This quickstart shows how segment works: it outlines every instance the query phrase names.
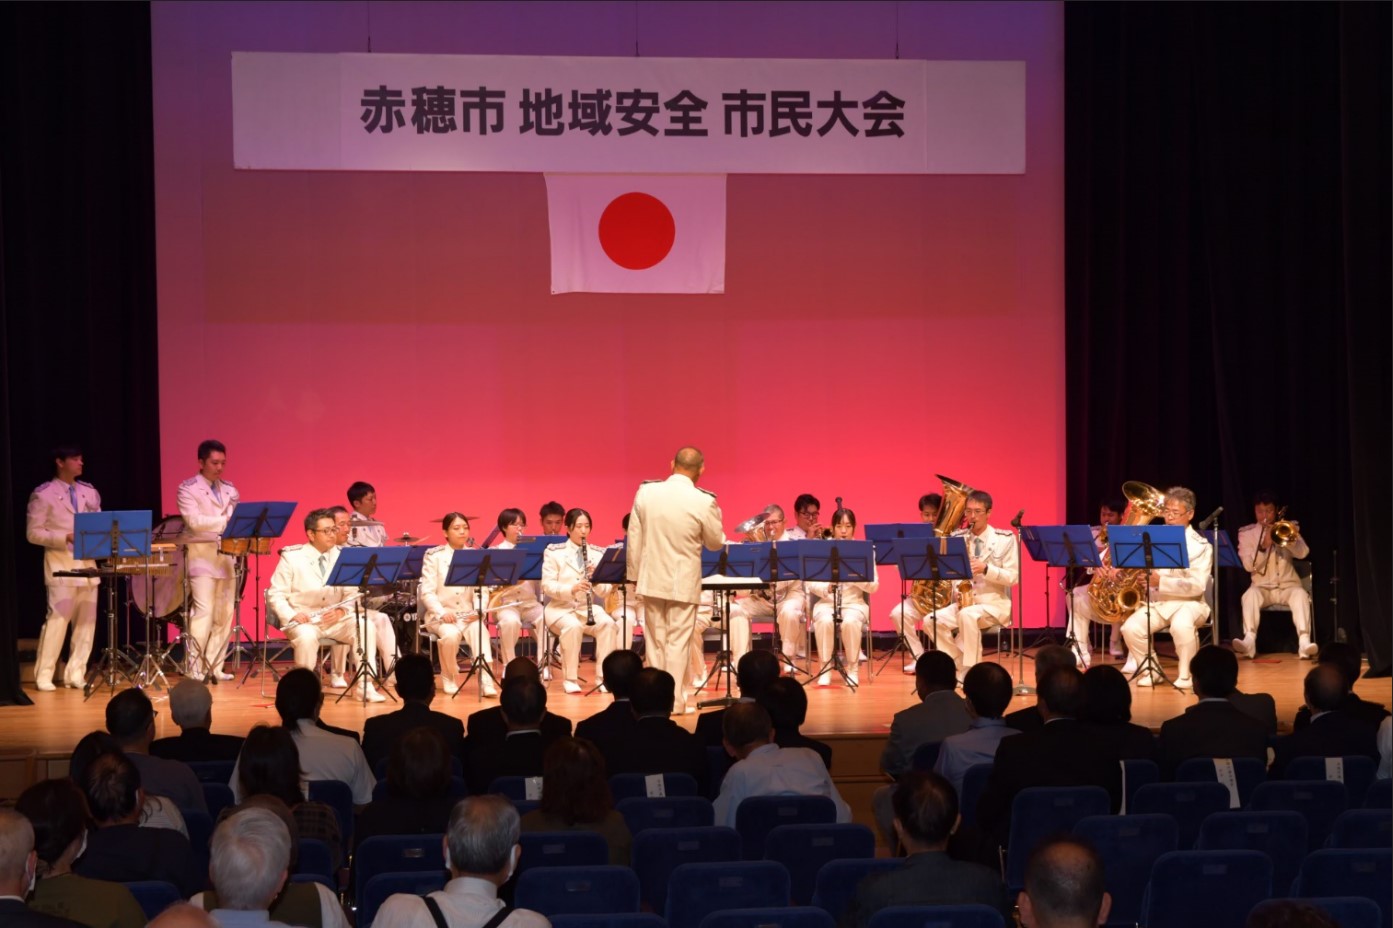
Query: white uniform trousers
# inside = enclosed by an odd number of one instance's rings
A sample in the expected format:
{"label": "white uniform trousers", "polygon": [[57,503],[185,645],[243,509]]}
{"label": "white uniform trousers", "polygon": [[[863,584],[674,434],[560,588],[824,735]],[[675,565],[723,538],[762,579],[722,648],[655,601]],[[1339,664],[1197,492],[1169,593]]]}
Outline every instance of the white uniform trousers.
{"label": "white uniform trousers", "polygon": [[595,625],[586,625],[586,611],[570,610],[559,614],[548,626],[550,633],[558,638],[563,668],[563,680],[576,684],[579,679],[578,669],[583,635],[591,635],[595,640],[596,680],[601,683],[603,676],[602,665],[604,660],[614,649],[618,631],[617,623],[596,604],[592,610]]}
{"label": "white uniform trousers", "polygon": [[[751,623],[744,606],[746,601],[732,599],[730,603],[728,640],[731,665],[738,665],[739,659],[751,650]],[[704,633],[714,625],[719,626],[719,622],[713,620],[712,611],[707,607],[702,607],[697,610],[695,630],[691,642],[691,664],[689,672],[693,679],[705,677]]]}
{"label": "white uniform trousers", "polygon": [[[397,654],[396,632],[389,615],[371,608],[368,614],[374,627],[376,650],[380,657],[380,672],[385,675],[392,671]],[[369,656],[373,653],[369,648]]]}
{"label": "white uniform trousers", "polygon": [[1110,628],[1109,649],[1115,653],[1119,651],[1118,638],[1120,631],[1120,623],[1101,623],[1094,612],[1092,598],[1089,594],[1090,584],[1083,584],[1073,589],[1072,601],[1067,593],[1065,597],[1066,612],[1072,609],[1070,620],[1071,633],[1077,644],[1078,651],[1086,667],[1091,661],[1090,622],[1098,622]]}
{"label": "white uniform trousers", "polygon": [[[854,681],[858,675],[858,660],[862,647],[862,637],[869,615],[868,606],[857,604],[843,604],[841,612],[841,644],[843,649],[846,671]],[[831,658],[835,649],[834,636],[834,606],[830,600],[821,600],[813,606],[812,621],[819,662],[825,665]]]}
{"label": "white uniform trousers", "polygon": [[72,624],[72,639],[63,680],[71,687],[80,688],[84,685],[94,637],[99,586],[47,585],[47,610],[45,623],[40,633],[36,658],[35,681],[40,684],[51,684],[69,625]]}
{"label": "white uniform trousers", "polygon": [[547,647],[545,625],[543,621],[544,607],[535,601],[507,605],[497,610],[494,614],[497,625],[501,660],[505,665],[516,657],[516,645],[524,625],[532,629],[538,640],[539,661],[544,659]]}
{"label": "white uniform trousers", "polygon": [[675,690],[679,708],[684,705],[690,682],[690,655],[697,622],[698,603],[685,603],[645,596],[645,648],[650,666],[666,671],[675,679]]}
{"label": "white uniform trousers", "polygon": [[[1168,630],[1174,642],[1178,661],[1178,679],[1190,678],[1190,662],[1199,647],[1197,629],[1208,623],[1208,607],[1200,600],[1166,600],[1150,604],[1150,627],[1152,632]],[[1122,634],[1133,662],[1139,667],[1147,656],[1148,634],[1148,610],[1144,604],[1122,624]]]}
{"label": "white uniform trousers", "polygon": [[[318,672],[318,647],[321,639],[331,639],[340,643],[331,648],[331,673],[335,676],[344,676],[347,658],[357,641],[357,624],[355,614],[350,610],[344,617],[330,624],[300,623],[292,625],[284,630],[285,637],[292,647],[296,666]],[[374,624],[369,621],[367,632],[367,648],[369,653],[374,644]]]}
{"label": "white uniform trousers", "polygon": [[924,652],[924,646],[919,635],[919,629],[925,618],[913,600],[906,598],[901,604],[897,604],[890,613],[890,619],[898,634],[905,639],[909,652],[909,662],[915,662]]}
{"label": "white uniform trousers", "polygon": [[613,619],[622,626],[623,636],[622,648],[632,650],[635,630],[639,627],[644,626],[644,613],[642,601],[636,602],[632,594],[626,607],[622,604],[613,612]]}
{"label": "white uniform trousers", "polygon": [[1312,606],[1310,596],[1301,584],[1277,588],[1265,588],[1251,585],[1241,596],[1244,637],[1250,644],[1255,643],[1262,608],[1274,605],[1287,605],[1291,612],[1291,617],[1299,638],[1299,648],[1310,643]]}
{"label": "white uniform trousers", "polygon": [[214,675],[222,673],[232,623],[236,577],[219,578],[204,576],[189,577],[189,583],[192,600],[186,640],[192,639],[194,654],[188,655],[188,673],[200,679],[207,673]]}
{"label": "white uniform trousers", "polygon": [[459,687],[459,652],[462,644],[470,648],[471,653],[479,653],[490,666],[493,661],[490,638],[486,622],[482,628],[482,643],[480,639],[481,628],[477,615],[469,615],[449,621],[437,620],[427,621],[423,628],[436,636],[442,681],[448,692]]}
{"label": "white uniform trousers", "polygon": [[981,648],[982,630],[991,627],[1005,627],[1010,625],[1010,602],[1005,600],[998,602],[977,603],[963,608],[956,603],[937,611],[938,636],[937,648],[952,657],[959,670],[969,669],[981,661]]}

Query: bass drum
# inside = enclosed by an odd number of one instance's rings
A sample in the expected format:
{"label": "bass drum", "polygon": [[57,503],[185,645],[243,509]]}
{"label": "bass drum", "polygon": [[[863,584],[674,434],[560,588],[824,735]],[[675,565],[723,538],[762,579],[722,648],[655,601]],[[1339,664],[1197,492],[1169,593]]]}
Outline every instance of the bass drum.
{"label": "bass drum", "polygon": [[[149,576],[135,575],[129,577],[129,598],[132,605],[142,614],[157,619],[182,622],[185,584],[184,548],[176,543],[163,562],[172,565],[173,569]],[[166,544],[184,531],[184,519],[180,516],[174,515],[162,519],[152,530],[152,544]]]}

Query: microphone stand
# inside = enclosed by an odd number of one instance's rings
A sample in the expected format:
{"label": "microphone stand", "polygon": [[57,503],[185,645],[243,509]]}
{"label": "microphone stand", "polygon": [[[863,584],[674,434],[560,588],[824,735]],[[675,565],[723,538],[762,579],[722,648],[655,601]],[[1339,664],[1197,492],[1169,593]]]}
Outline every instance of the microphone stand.
{"label": "microphone stand", "polygon": [[[1025,633],[1024,616],[1024,599],[1023,564],[1021,556],[1022,540],[1021,542],[1020,528],[1024,513],[1023,508],[1010,523],[1014,528],[1018,575],[1017,582],[1017,597],[1019,609],[1017,616],[1019,620],[1017,624],[1019,637],[1017,651],[1018,661],[1017,683],[1013,689],[1013,695],[1033,695],[1036,689],[1023,683],[1024,637]],[[1048,567],[1045,568],[1046,581],[1048,585]],[[1049,627],[1048,611],[1046,617],[1046,627]],[[1052,633],[1047,632],[1052,643]]]}

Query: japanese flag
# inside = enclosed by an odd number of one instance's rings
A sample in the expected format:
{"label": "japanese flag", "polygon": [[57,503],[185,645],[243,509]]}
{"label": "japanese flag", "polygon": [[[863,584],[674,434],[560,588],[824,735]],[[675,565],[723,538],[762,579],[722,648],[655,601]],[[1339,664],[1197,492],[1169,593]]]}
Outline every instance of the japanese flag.
{"label": "japanese flag", "polygon": [[550,228],[552,293],[581,292],[634,293],[724,293],[726,179],[725,175],[546,174]]}

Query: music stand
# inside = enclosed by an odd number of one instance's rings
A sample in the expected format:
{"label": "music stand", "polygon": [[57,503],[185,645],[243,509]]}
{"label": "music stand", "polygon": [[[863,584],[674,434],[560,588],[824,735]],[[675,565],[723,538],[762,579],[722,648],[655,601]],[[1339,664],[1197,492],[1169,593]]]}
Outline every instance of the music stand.
{"label": "music stand", "polygon": [[[566,542],[568,538],[564,535],[522,536],[514,549],[525,552],[524,564],[518,576],[519,581],[541,581],[544,558],[546,549],[552,545]],[[540,629],[534,629],[537,639],[537,663],[541,679],[545,682],[552,680],[552,666],[560,667],[559,657],[551,653],[552,639],[546,626],[546,620],[544,614]]]}
{"label": "music stand", "polygon": [[774,649],[781,666],[781,670],[785,669],[792,674],[807,674],[810,670],[798,667],[794,660],[784,655],[779,644],[781,637],[778,620],[778,583],[801,580],[801,565],[799,559],[801,540],[790,539],[780,542],[760,542],[748,543],[748,549],[755,560],[755,571],[753,575],[765,581],[769,588],[775,633],[774,640]]}
{"label": "music stand", "polygon": [[1166,683],[1175,686],[1160,666],[1154,647],[1154,633],[1151,619],[1150,574],[1154,569],[1181,569],[1189,566],[1184,526],[1155,525],[1135,526],[1112,525],[1107,528],[1111,565],[1123,569],[1140,569],[1146,571],[1145,602],[1147,633],[1147,654],[1130,679],[1135,679],[1145,671],[1159,677]]}
{"label": "music stand", "polygon": [[[1218,528],[1204,530],[1201,534],[1215,548],[1217,556],[1213,558],[1212,570],[1213,590],[1213,605],[1210,625],[1211,631],[1211,644],[1217,644],[1219,640],[1220,587],[1219,582],[1219,567],[1243,569],[1243,565],[1227,532]],[[1214,517],[1217,525],[1218,515]]]}
{"label": "music stand", "polygon": [[148,572],[152,523],[151,510],[75,513],[73,531],[73,556],[75,560],[111,559],[109,572],[98,574],[108,578],[107,600],[108,641],[96,665],[87,672],[84,687],[84,700],[96,691],[96,681],[103,680],[115,693],[117,673],[134,686],[138,665],[117,646],[116,561],[123,558],[144,559]]}
{"label": "music stand", "polygon": [[619,640],[621,644],[628,639],[627,628],[627,611],[626,542],[622,539],[606,548],[592,571],[591,578],[592,586],[606,584],[618,585],[621,599],[620,633]]}
{"label": "music stand", "polygon": [[[1082,567],[1096,568],[1102,565],[1091,527],[1086,525],[1056,525],[1052,526],[1023,526],[1021,530],[1022,541],[1033,560],[1045,563],[1045,591],[1047,626],[1049,615],[1049,567],[1061,567],[1067,569]],[[1068,590],[1069,606],[1067,613],[1070,620],[1066,629],[1065,646],[1073,650],[1078,660],[1082,661],[1082,651],[1073,633],[1073,587]],[[1018,694],[1034,693],[1034,689],[1020,684],[1016,687]],[[1023,663],[1018,662],[1018,679],[1023,680]]]}
{"label": "music stand", "polygon": [[[869,583],[875,579],[874,548],[871,542],[852,540],[816,540],[803,542],[800,546],[800,559],[804,581],[832,583],[833,603],[833,644],[830,655],[818,655],[824,659],[823,666],[809,678],[809,683],[834,669],[852,691],[860,684],[853,680],[846,667],[843,651],[839,650],[842,603],[840,584],[851,582]],[[850,657],[855,662],[856,655]]]}
{"label": "music stand", "polygon": [[[431,546],[427,545],[412,545],[401,548],[407,553],[397,576],[397,588],[393,594],[394,598],[408,589],[411,582],[419,581],[425,557]],[[410,601],[414,618],[413,653],[420,653],[420,627],[419,600],[417,596],[409,596],[403,602]]]}
{"label": "music stand", "polygon": [[[473,646],[473,658],[462,683],[478,674],[479,699],[483,698],[484,676],[488,677],[496,686],[499,682],[484,657],[484,638],[487,633],[487,615],[484,593],[485,587],[511,586],[516,583],[526,555],[516,549],[495,550],[466,548],[454,551],[444,581],[445,586],[475,588],[476,616],[478,626],[477,641]],[[463,688],[462,684],[450,698],[456,698]],[[449,660],[457,660],[457,655],[450,655]]]}
{"label": "music stand", "polygon": [[[407,547],[345,547],[339,549],[339,555],[326,581],[325,586],[356,588],[360,595],[355,602],[358,665],[343,692],[335,702],[341,702],[353,689],[361,678],[363,687],[363,700],[366,704],[370,684],[374,682],[385,689],[383,677],[374,670],[366,646],[366,630],[370,620],[364,600],[369,589],[393,584],[406,557]],[[396,701],[389,691],[388,696]]]}
{"label": "music stand", "polygon": [[720,674],[725,672],[725,694],[708,700],[699,700],[697,705],[700,710],[715,705],[727,707],[738,700],[731,694],[731,678],[736,672],[730,646],[730,594],[736,590],[764,588],[764,583],[756,574],[755,543],[729,543],[714,551],[702,549],[702,590],[713,592],[712,611],[713,621],[719,612],[721,619],[721,647],[702,685],[696,689],[698,693],[708,684],[718,683]]}
{"label": "music stand", "polygon": [[[273,539],[281,538],[296,507],[297,502],[239,502],[224,527],[221,539],[247,539],[246,551],[254,556],[254,593],[261,590],[259,566],[259,556],[270,553]],[[279,677],[272,667],[267,641],[266,627],[262,622],[262,597],[254,595],[254,624],[261,624],[262,644],[259,667],[255,642],[240,620],[240,609],[243,597],[241,582],[235,584],[234,620],[229,639],[233,642],[233,675],[240,671],[240,656],[247,650],[250,666],[237,686],[245,684],[252,675],[268,670],[277,681]],[[236,555],[235,573],[246,574],[245,554]],[[211,677],[211,662],[204,654],[205,675]],[[285,652],[283,646],[276,656]]]}
{"label": "music stand", "polygon": [[[903,539],[917,539],[935,537],[933,523],[908,523],[868,524],[865,528],[866,537],[874,545],[876,564],[894,566],[898,569],[900,556],[899,545]],[[873,677],[884,671],[897,654],[903,651],[912,655],[913,652],[903,631],[897,629],[897,638],[888,655],[884,658],[880,667],[872,673]],[[904,625],[905,604],[908,600],[908,583],[905,577],[900,575],[900,600],[901,630]],[[914,634],[920,634],[916,628]]]}
{"label": "music stand", "polygon": [[[900,571],[902,576],[910,580],[953,581],[971,580],[972,572],[965,539],[957,536],[937,536],[930,539],[920,539],[914,542],[906,541],[900,548]],[[933,649],[938,650],[939,628],[937,622],[938,606],[936,597],[931,599],[930,619],[932,628],[931,643]]]}

